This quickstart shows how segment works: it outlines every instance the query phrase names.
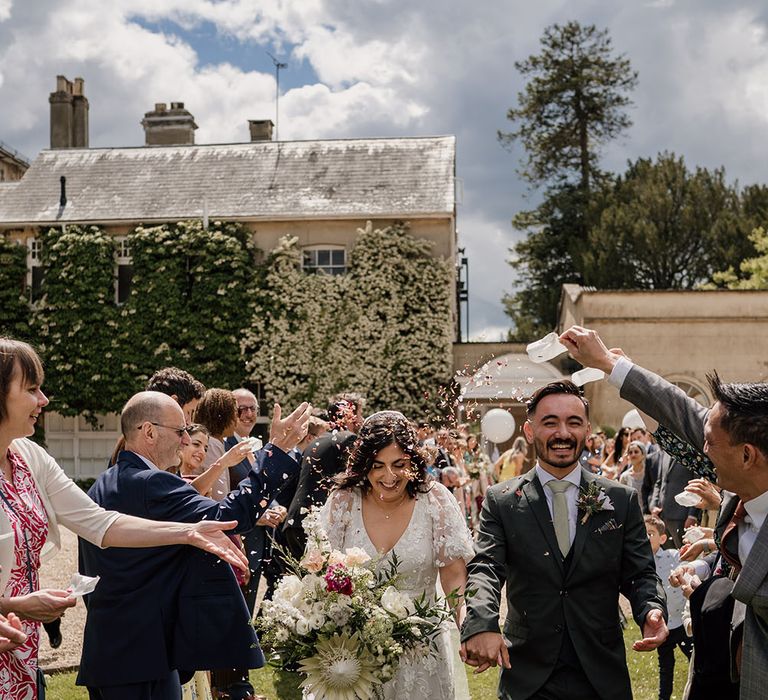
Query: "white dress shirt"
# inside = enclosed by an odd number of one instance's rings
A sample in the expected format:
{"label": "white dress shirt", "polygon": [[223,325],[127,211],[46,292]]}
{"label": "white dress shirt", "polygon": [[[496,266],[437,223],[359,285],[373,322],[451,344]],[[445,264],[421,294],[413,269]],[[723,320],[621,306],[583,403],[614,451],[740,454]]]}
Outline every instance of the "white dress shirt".
{"label": "white dress shirt", "polygon": [[[581,482],[581,466],[577,463],[571,472],[562,479],[562,481],[567,481],[575,485],[575,488],[569,488],[565,493],[568,505],[570,544],[572,545],[575,538],[578,510],[577,505],[578,501],[579,489]],[[535,467],[536,473],[539,480],[543,487],[550,515],[554,519],[553,508],[553,495],[551,490],[546,487],[546,482],[558,479],[540,467],[537,462]]]}

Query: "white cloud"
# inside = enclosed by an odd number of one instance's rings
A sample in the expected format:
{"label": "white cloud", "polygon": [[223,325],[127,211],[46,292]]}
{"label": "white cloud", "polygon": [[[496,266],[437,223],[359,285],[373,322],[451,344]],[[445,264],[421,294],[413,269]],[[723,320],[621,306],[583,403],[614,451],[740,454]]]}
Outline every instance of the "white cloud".
{"label": "white cloud", "polygon": [[13,4],[13,0],[0,0],[0,22],[4,21],[10,18]]}

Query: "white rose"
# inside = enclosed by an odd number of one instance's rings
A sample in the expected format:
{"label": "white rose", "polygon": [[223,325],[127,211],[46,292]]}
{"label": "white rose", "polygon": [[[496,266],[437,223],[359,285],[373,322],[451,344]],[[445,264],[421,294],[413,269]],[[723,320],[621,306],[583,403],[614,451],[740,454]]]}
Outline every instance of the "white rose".
{"label": "white rose", "polygon": [[310,630],[309,622],[303,616],[296,621],[296,626],[295,626],[297,634],[304,636],[308,634]]}
{"label": "white rose", "polygon": [[405,595],[401,593],[393,586],[389,586],[384,592],[381,599],[381,606],[390,613],[401,619],[405,618],[410,614],[409,609],[411,605],[410,599]]}
{"label": "white rose", "polygon": [[277,602],[287,601],[292,603],[297,597],[301,596],[303,592],[303,588],[301,580],[296,575],[288,575],[283,578],[276,590],[274,596]]}
{"label": "white rose", "polygon": [[325,623],[325,618],[323,614],[312,613],[308,619],[308,623],[310,628],[314,630],[320,629]]}

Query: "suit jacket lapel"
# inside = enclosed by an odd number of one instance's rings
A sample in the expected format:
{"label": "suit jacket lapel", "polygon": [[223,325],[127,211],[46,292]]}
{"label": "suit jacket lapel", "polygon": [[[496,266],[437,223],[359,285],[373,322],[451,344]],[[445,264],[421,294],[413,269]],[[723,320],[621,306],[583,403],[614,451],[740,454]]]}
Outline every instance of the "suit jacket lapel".
{"label": "suit jacket lapel", "polygon": [[561,573],[564,573],[564,562],[557,541],[551,516],[541,482],[536,477],[536,471],[534,467],[524,477],[525,482],[522,489],[531,511],[534,515],[543,534],[549,546],[552,558],[557,564]]}
{"label": "suit jacket lapel", "polygon": [[[581,514],[577,512],[575,537],[572,547],[572,557],[568,573],[568,580],[572,576],[573,572],[576,568],[583,549],[590,531],[592,524],[589,519],[582,525],[582,518]],[[595,475],[582,469],[580,489],[596,479]]]}
{"label": "suit jacket lapel", "polygon": [[736,599],[749,604],[756,593],[765,580],[768,573],[768,518],[766,518],[748,555],[736,580],[733,590],[733,595]]}

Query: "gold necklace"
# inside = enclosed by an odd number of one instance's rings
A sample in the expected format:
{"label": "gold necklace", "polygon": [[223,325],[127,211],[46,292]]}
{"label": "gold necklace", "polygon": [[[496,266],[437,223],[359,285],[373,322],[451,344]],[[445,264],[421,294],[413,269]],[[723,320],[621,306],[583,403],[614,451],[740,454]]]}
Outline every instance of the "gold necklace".
{"label": "gold necklace", "polygon": [[389,520],[392,514],[399,509],[399,508],[405,501],[408,497],[407,490],[403,495],[401,499],[394,508],[393,507],[388,515],[387,510],[383,508],[376,502],[376,498],[372,496],[371,501],[376,504],[376,508],[384,515],[385,519]]}

